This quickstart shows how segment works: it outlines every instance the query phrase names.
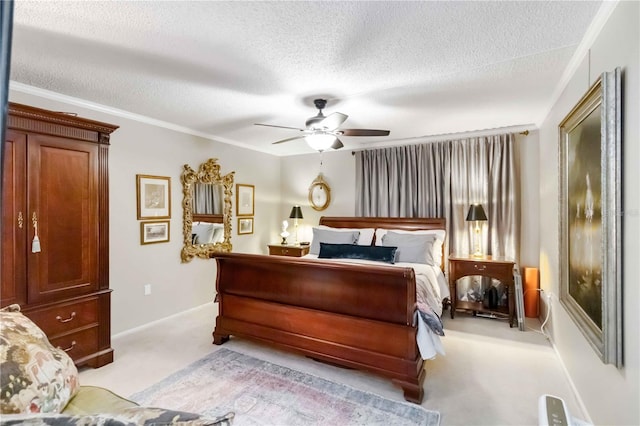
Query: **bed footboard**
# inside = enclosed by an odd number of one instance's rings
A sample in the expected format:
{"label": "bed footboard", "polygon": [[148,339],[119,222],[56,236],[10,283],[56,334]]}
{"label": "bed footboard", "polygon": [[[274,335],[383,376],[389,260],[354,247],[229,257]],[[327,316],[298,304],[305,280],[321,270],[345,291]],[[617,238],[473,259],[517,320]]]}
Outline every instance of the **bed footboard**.
{"label": "bed footboard", "polygon": [[222,344],[232,335],[253,339],[297,351],[313,358],[352,368],[367,370],[390,378],[402,387],[406,400],[419,403],[423,398],[424,365],[417,348],[414,315],[416,296],[414,271],[410,268],[346,264],[273,256],[241,254],[214,254],[217,261],[217,281],[216,286],[219,310],[213,335],[215,344]]}

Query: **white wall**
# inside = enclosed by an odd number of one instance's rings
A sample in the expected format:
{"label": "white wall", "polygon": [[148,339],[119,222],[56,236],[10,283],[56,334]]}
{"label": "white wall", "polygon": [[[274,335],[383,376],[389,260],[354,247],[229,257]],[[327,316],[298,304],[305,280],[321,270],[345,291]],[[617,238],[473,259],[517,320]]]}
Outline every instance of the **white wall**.
{"label": "white wall", "polygon": [[[540,130],[540,167],[539,175],[540,199],[539,210],[540,238],[541,287],[552,294],[550,331],[555,345],[594,424],[640,425],[640,369],[639,331],[640,319],[638,305],[640,294],[638,280],[640,273],[640,192],[637,187],[640,180],[640,58],[640,2],[620,2],[591,46],[590,58],[585,58],[545,120]],[[623,71],[623,183],[623,312],[624,368],[620,369],[602,363],[557,299],[559,293],[558,196],[558,125],[602,72],[611,71],[619,65]]]}
{"label": "white wall", "polygon": [[[269,231],[279,219],[280,199],[280,161],[278,157],[247,150],[124,118],[33,95],[12,90],[9,97],[11,101],[57,111],[75,112],[82,117],[107,122],[121,127],[112,134],[109,152],[110,216],[110,286],[112,290],[112,335],[211,301],[215,295],[215,261],[199,259],[183,264],[180,259],[183,238],[182,229],[182,191],[180,176],[185,163],[194,168],[209,158],[219,158],[222,175],[235,170],[235,183],[255,184],[255,199],[254,234],[237,236],[237,219],[233,218],[232,242],[234,251],[259,253],[265,251],[270,238]],[[140,246],[140,222],[136,217],[136,174],[171,176],[171,199],[170,242]],[[144,297],[143,284],[152,284],[152,294]],[[215,313],[212,311],[212,331]]]}

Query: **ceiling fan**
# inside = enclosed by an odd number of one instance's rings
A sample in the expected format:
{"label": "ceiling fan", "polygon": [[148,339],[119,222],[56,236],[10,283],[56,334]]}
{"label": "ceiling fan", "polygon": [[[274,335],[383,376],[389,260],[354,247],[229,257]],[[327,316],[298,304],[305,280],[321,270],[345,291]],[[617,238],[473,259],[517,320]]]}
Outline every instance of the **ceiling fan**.
{"label": "ceiling fan", "polygon": [[274,145],[299,139],[305,139],[310,146],[319,151],[323,151],[329,148],[338,149],[344,146],[339,136],[389,136],[390,130],[360,129],[337,129],[341,124],[345,122],[348,117],[346,114],[335,112],[327,116],[323,115],[322,111],[325,107],[327,102],[325,99],[315,99],[314,104],[318,110],[318,114],[306,120],[304,129],[292,127],[255,123],[255,125],[288,129],[297,130],[305,134],[296,136],[273,142]]}

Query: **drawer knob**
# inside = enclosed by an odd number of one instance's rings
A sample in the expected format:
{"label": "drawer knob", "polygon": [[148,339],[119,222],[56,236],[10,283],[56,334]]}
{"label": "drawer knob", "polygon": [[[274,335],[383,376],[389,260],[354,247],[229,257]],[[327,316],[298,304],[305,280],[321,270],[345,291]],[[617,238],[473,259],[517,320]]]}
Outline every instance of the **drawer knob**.
{"label": "drawer knob", "polygon": [[64,352],[68,352],[70,351],[75,347],[76,343],[75,339],[74,341],[71,342],[71,346],[62,350],[66,351]]}
{"label": "drawer knob", "polygon": [[474,268],[477,270],[478,270],[482,271],[486,269],[486,265],[484,265],[474,264]]}
{"label": "drawer knob", "polygon": [[64,319],[60,316],[56,316],[56,320],[57,320],[62,323],[70,322],[71,321],[75,318],[76,314],[76,312],[74,311],[70,314],[72,315],[68,318]]}

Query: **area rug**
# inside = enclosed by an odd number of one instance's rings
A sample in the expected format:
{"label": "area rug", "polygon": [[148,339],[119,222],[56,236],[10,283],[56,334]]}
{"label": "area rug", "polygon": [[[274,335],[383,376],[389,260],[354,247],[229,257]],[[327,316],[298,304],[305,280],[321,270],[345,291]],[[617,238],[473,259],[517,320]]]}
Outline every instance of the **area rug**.
{"label": "area rug", "polygon": [[235,412],[234,426],[265,425],[412,425],[438,426],[440,418],[439,413],[427,410],[415,404],[394,401],[347,386],[251,357],[225,348],[221,348],[145,390],[130,396],[132,400],[142,405],[194,412],[210,417],[221,415],[231,411]]}

